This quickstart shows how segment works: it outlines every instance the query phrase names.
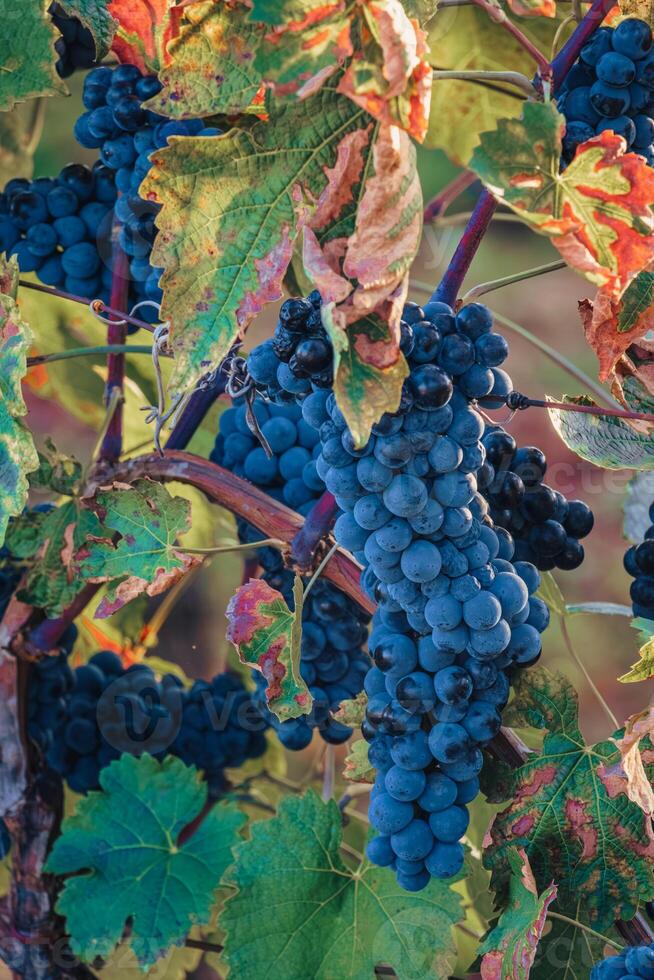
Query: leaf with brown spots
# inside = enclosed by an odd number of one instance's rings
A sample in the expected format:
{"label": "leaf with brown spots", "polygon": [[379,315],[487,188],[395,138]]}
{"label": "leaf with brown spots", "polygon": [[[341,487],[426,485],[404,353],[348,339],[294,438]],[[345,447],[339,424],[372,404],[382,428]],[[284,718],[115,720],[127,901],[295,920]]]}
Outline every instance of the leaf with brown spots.
{"label": "leaf with brown spots", "polygon": [[626,796],[624,780],[609,780],[603,774],[621,758],[615,743],[609,740],[588,747],[579,730],[577,694],[562,673],[552,674],[538,668],[522,673],[515,684],[514,716],[525,725],[547,730],[541,754],[534,753],[511,777],[511,803],[494,819],[484,860],[493,873],[493,884],[505,898],[510,878],[509,852],[515,847],[525,848],[539,891],[556,881],[562,903],[571,905],[581,897],[591,922],[602,929],[618,918],[626,920],[634,916],[639,903],[654,898],[654,837],[650,819]]}
{"label": "leaf with brown spots", "polygon": [[141,593],[153,596],[166,590],[185,574],[202,561],[200,556],[187,554],[175,546],[176,537],[190,528],[190,503],[181,497],[171,497],[164,486],[149,480],[139,480],[132,487],[120,484],[98,490],[88,504],[90,511],[96,514],[102,525],[101,533],[77,548],[74,561],[76,573],[82,581],[96,583],[112,582],[112,586],[96,610],[95,617],[105,619]]}
{"label": "leaf with brown spots", "polygon": [[[624,776],[626,793],[631,801],[637,804],[644,813],[650,817],[654,816],[654,790],[645,766],[644,753],[651,754],[652,745],[651,739],[654,734],[654,706],[629,717],[626,722],[623,734],[614,740],[620,754],[620,761],[611,768],[612,772],[618,771]],[[646,739],[646,745],[641,747],[642,739]]]}
{"label": "leaf with brown spots", "polygon": [[228,604],[226,615],[229,622],[227,637],[234,645],[242,663],[261,672],[267,682],[266,701],[270,710],[281,722],[310,713],[313,699],[300,673],[303,591],[302,579],[296,575],[294,585],[294,611],[290,609],[281,593],[267,584],[263,579],[253,579],[238,588]]}

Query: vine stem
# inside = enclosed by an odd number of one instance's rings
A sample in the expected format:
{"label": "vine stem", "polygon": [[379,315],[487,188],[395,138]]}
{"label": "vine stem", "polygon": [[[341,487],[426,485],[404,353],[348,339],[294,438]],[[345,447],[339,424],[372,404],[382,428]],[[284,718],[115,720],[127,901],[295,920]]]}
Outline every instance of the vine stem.
{"label": "vine stem", "polygon": [[620,951],[623,949],[622,945],[602,934],[576,919],[567,916],[563,914],[548,910],[547,914],[547,918],[558,920],[573,926],[593,936]]}
{"label": "vine stem", "polygon": [[[112,416],[100,446],[99,459],[111,462],[118,460],[122,449],[123,427],[123,399],[125,368],[125,353],[109,353],[107,360],[107,378],[105,386],[105,404],[110,404],[116,392],[121,396]],[[112,259],[112,275],[110,304],[113,309],[120,309],[127,305],[129,289],[129,259],[119,243],[119,228],[117,220],[113,226]],[[111,346],[124,345],[126,338],[126,326],[125,321],[113,315],[110,319],[107,329],[107,344]]]}
{"label": "vine stem", "polygon": [[[524,399],[524,404],[516,406],[520,410],[533,407],[558,410],[591,415],[598,417],[606,416],[638,421],[644,421],[654,425],[654,414],[634,412],[626,409],[604,408],[593,406],[580,405],[568,402],[559,402],[548,400],[536,399],[513,392],[507,398],[507,404],[509,408],[515,407],[510,404],[511,395]],[[477,400],[482,404],[488,400],[498,400],[485,396]]]}
{"label": "vine stem", "polygon": [[338,544],[334,543],[319,564],[304,588],[303,597],[305,600],[315,583],[338,548]]}
{"label": "vine stem", "polygon": [[152,349],[151,345],[106,344],[90,347],[70,348],[66,350],[49,354],[31,356],[26,359],[28,368],[43,364],[81,357],[108,354],[151,354]]}
{"label": "vine stem", "polygon": [[84,297],[52,287],[46,286],[40,283],[34,283],[20,278],[19,285],[24,288],[40,292],[76,303],[92,309],[94,313],[105,314],[123,320],[132,325],[154,334],[155,327],[151,324],[133,317],[120,309],[106,304],[102,300]]}
{"label": "vine stem", "polygon": [[187,548],[181,545],[179,549],[189,554],[203,555],[209,557],[213,555],[218,554],[247,551],[263,547],[270,547],[282,550],[288,546],[288,543],[278,538],[267,538],[258,541],[242,544],[237,544],[204,548]]}
{"label": "vine stem", "polygon": [[497,207],[497,202],[490,192],[484,189],[481,193],[446,271],[439,285],[432,295],[431,300],[443,302],[453,307],[461,286],[479,246],[489,226]]}
{"label": "vine stem", "polygon": [[424,209],[423,218],[425,223],[433,221],[444,214],[452,203],[464,192],[478,180],[477,176],[472,171],[463,170],[428,202]]}
{"label": "vine stem", "polygon": [[497,23],[502,26],[531,57],[535,62],[541,75],[545,79],[549,78],[550,72],[550,64],[547,58],[519,28],[514,24],[503,10],[488,0],[474,0],[475,5],[483,10]]}
{"label": "vine stem", "polygon": [[469,302],[495,290],[542,275],[561,270],[567,267],[567,263],[562,260],[557,260],[510,275],[476,285],[466,292],[462,298],[462,304]]}
{"label": "vine stem", "polygon": [[567,625],[565,617],[561,616],[560,621],[561,631],[567,650],[577,665],[596,698],[613,726],[614,730],[620,729],[620,725],[617,718],[596,685],[590,673],[581,659],[572,641]]}

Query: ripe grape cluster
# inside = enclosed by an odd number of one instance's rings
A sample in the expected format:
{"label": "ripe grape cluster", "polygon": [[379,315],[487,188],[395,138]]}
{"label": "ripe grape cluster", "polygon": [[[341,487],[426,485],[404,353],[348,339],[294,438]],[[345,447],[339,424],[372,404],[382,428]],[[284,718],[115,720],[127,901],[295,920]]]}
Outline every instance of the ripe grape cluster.
{"label": "ripe grape cluster", "polygon": [[617,955],[610,956],[596,964],[591,971],[590,980],[640,980],[654,980],[654,942],[653,944],[629,947]]}
{"label": "ripe grape cluster", "polygon": [[649,507],[649,517],[651,524],[646,533],[643,541],[638,545],[631,546],[626,552],[624,558],[624,566],[629,575],[634,578],[630,588],[634,616],[641,617],[654,620],[654,503]]}
{"label": "ripe grape cluster", "polygon": [[459,841],[469,823],[465,806],[478,792],[483,745],[499,731],[501,710],[508,700],[511,669],[536,662],[541,652],[540,635],[550,619],[546,605],[533,594],[541,581],[536,567],[525,561],[512,562],[513,542],[507,530],[495,529],[475,479],[485,459],[483,419],[470,403],[476,398],[497,396],[498,404],[511,388],[510,378],[496,366],[506,358],[506,341],[492,332],[492,314],[480,304],[465,305],[456,317],[449,306],[434,301],[422,309],[413,304],[404,309],[404,347],[411,371],[398,412],[382,417],[365,448],[357,449],[333,395],[314,390],[302,404],[320,430],[322,450],[316,467],[343,512],[335,526],[336,539],[366,566],[361,585],[378,604],[369,641],[375,664],[364,681],[369,700],[362,732],[370,744],[370,760],[379,772],[371,794],[370,821],[380,835],[370,843],[368,853],[373,862],[394,868],[401,886],[416,891],[426,886],[431,875],[448,878],[460,869],[464,853]]}
{"label": "ripe grape cluster", "polygon": [[[370,617],[350,598],[329,582],[319,580],[314,583],[303,608],[300,672],[314,699],[312,714],[281,722],[266,708],[264,692],[267,683],[258,671],[255,676],[262,711],[286,748],[299,751],[310,743],[315,727],[327,743],[341,744],[351,736],[353,730],[333,719],[332,714],[344,700],[356,697],[363,687],[363,680],[370,664],[365,648]],[[211,458],[215,462],[248,479],[273,497],[305,515],[326,488],[316,469],[316,458],[320,453],[319,434],[311,423],[312,402],[308,399],[301,408],[295,402],[280,405],[255,402],[254,413],[274,455],[270,460],[249,431],[244,405],[230,408],[221,415],[219,434]],[[290,608],[294,607],[293,587],[294,574],[285,568],[280,552],[270,546],[257,549],[257,557],[267,583],[282,594]],[[239,521],[239,536],[243,543],[260,541],[261,533],[244,521]],[[328,393],[323,391],[317,394],[324,404]]]}
{"label": "ripe grape cluster", "polygon": [[61,35],[55,43],[55,49],[58,55],[58,59],[55,65],[56,70],[61,78],[67,78],[73,74],[76,69],[89,69],[95,64],[96,54],[95,42],[91,31],[87,28],[76,18],[70,15],[57,3],[51,3],[48,10],[54,24]]}
{"label": "ripe grape cluster", "polygon": [[255,700],[235,674],[218,674],[211,682],[197,681],[188,691],[174,674],[166,674],[158,681],[148,664],[136,664],[124,670],[119,657],[111,651],[99,651],[86,664],[72,671],[67,660],[76,635],[71,631],[59,654],[35,663],[30,683],[28,705],[28,733],[50,765],[76,792],[83,793],[98,788],[100,771],[123,753],[141,754],[147,752],[159,759],[171,753],[204,771],[211,796],[217,797],[225,790],[224,768],[237,766],[264,753],[266,724]]}
{"label": "ripe grape cluster", "polygon": [[537,447],[529,446],[517,448],[515,439],[499,425],[487,424],[481,441],[487,456],[477,475],[478,488],[488,502],[493,522],[511,533],[515,546],[514,559],[529,561],[544,571],[556,567],[567,570],[578,568],[584,558],[584,549],[579,540],[591,532],[594,521],[593,513],[585,503],[579,500],[568,501],[565,496],[543,482],[547,467],[546,455]]}
{"label": "ripe grape cluster", "polygon": [[56,178],[38,178],[31,181],[21,178],[11,179],[0,196],[0,252],[16,255],[21,272],[35,272],[44,284],[91,298],[101,298],[108,303],[110,297],[111,275],[110,239],[116,192],[113,171],[99,162],[92,169],[80,164],[68,164]]}
{"label": "ripe grape cluster", "polygon": [[628,149],[643,156],[650,167],[654,165],[654,50],[652,46],[652,30],[645,21],[628,17],[615,28],[600,27],[582,50],[579,60],[568,73],[556,104],[566,119],[566,131],[563,141],[563,158],[566,163],[572,159],[578,145],[608,129],[625,138]]}

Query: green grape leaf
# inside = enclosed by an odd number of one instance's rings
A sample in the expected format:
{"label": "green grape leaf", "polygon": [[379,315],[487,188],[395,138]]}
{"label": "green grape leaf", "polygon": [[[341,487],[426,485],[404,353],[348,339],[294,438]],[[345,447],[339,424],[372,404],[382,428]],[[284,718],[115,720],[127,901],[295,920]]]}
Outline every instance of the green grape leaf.
{"label": "green grape leaf", "polygon": [[329,170],[335,166],[341,143],[348,134],[370,125],[367,115],[327,85],[309,100],[285,103],[276,109],[269,122],[255,121],[247,130],[233,130],[221,138],[172,138],[169,147],[154,154],[152,168],[141,187],[141,195],[164,205],[157,219],[159,231],[151,261],[164,268],[162,316],[171,322],[171,341],[175,354],[175,367],[170,384],[172,392],[184,391],[224,358],[233,342],[265,304],[280,297],[282,280],[293,254],[294,245],[329,180]]}
{"label": "green grape leaf", "polygon": [[564,915],[566,920],[551,917],[548,921],[548,928],[540,939],[534,962],[529,977],[534,980],[588,980],[593,966],[610,952],[617,952],[608,940],[621,947],[625,941],[615,927],[606,928],[605,934],[599,934],[594,930],[582,927],[590,925],[585,914],[582,900],[577,899],[574,903],[564,907],[558,901],[553,904],[552,911]]}
{"label": "green grape leaf", "polygon": [[131,487],[120,484],[98,490],[87,505],[98,517],[102,525],[102,534],[98,540],[88,540],[75,553],[75,571],[82,581],[97,583],[112,582],[111,588],[95,612],[96,618],[107,618],[141,593],[153,596],[165,591],[185,574],[202,562],[201,556],[186,554],[175,545],[176,537],[190,527],[191,519],[190,506],[187,500],[171,496],[162,484],[145,479],[139,480]]}
{"label": "green grape leaf", "polygon": [[29,149],[29,134],[26,122],[26,113],[17,109],[12,112],[0,112],[0,185],[4,186],[9,180],[15,177],[31,178],[33,171],[33,157]]}
{"label": "green grape leaf", "polygon": [[390,346],[390,327],[376,314],[372,314],[349,326],[345,331],[333,322],[333,307],[323,308],[323,321],[333,343],[335,359],[334,393],[339,407],[346,419],[356,446],[361,448],[368,441],[372,427],[385,411],[391,413],[397,410],[400,402],[403,382],[409,374],[409,369],[403,354],[389,366],[376,366],[363,358],[362,352],[379,343],[380,347]]}
{"label": "green grape leaf", "polygon": [[158,77],[165,88],[146,104],[148,108],[174,119],[196,118],[218,114],[263,113],[262,77],[254,63],[254,56],[262,35],[262,28],[247,19],[248,11],[243,7],[229,7],[209,1],[196,3],[186,8],[179,35],[168,44],[168,61]]}
{"label": "green grape leaf", "polygon": [[361,691],[355,698],[342,701],[334,716],[336,720],[353,728],[360,726],[365,718],[366,707],[368,702],[368,697],[365,691]]}
{"label": "green grape leaf", "polygon": [[556,880],[561,900],[568,904],[582,897],[590,921],[600,930],[619,918],[627,920],[635,914],[638,904],[654,897],[654,839],[651,822],[637,805],[626,797],[626,779],[616,777],[615,766],[622,758],[613,740],[587,746],[578,727],[578,696],[565,676],[535,668],[516,679],[513,713],[521,722],[546,731],[542,752],[530,755],[523,765],[512,773],[508,806],[494,819],[484,860],[493,873],[493,886],[504,895],[510,878],[509,851],[516,846],[525,849],[539,890],[547,887]]}
{"label": "green grape leaf", "polygon": [[110,51],[117,25],[108,8],[108,0],[59,0],[59,4],[67,14],[79,20],[90,32],[94,39],[96,52],[96,61],[101,61]]}
{"label": "green grape leaf", "polygon": [[145,753],[138,758],[126,753],[100,772],[101,792],[92,792],[78,801],[75,814],[64,820],[61,836],[55,841],[45,869],[57,875],[74,875],[68,878],[57,902],[57,911],[65,917],[72,950],[85,961],[108,956],[121,940],[127,919],[132,920],[130,946],[142,967],[149,967],[173,945],[181,945],[192,926],[209,923],[214,893],[228,864],[246,817],[233,805],[222,802],[206,812],[200,825],[182,845],[178,843],[180,832],[202,812],[207,800],[206,784],[200,782],[196,771],[170,755],[161,763]]}
{"label": "green grape leaf", "polygon": [[[500,118],[519,117],[524,99],[510,88],[502,86],[500,91],[462,80],[435,78],[432,87],[429,127],[425,141],[426,147],[442,149],[456,164],[466,165],[479,141],[480,134],[495,127]],[[438,69],[454,70],[518,71],[530,77],[533,73],[533,61],[524,48],[492,21],[486,12],[472,6],[442,7],[430,21],[428,39],[431,66]],[[549,50],[559,21],[535,19],[520,23],[521,30],[543,51]]]}
{"label": "green grape leaf", "polygon": [[32,339],[31,330],[23,319],[14,297],[16,288],[17,268],[16,260],[12,259],[7,264],[3,258],[0,262],[0,274],[4,291],[0,293],[0,547],[4,540],[9,518],[20,514],[26,502],[28,490],[27,474],[38,467],[38,458],[31,434],[21,421],[27,412],[22,390],[22,383],[27,371],[27,356]]}
{"label": "green grape leaf", "polygon": [[267,973],[281,980],[327,980],[338,976],[352,980],[370,980],[379,963],[391,964],[399,980],[421,980],[428,975],[448,977],[456,957],[452,928],[462,917],[460,900],[445,882],[434,879],[418,894],[407,893],[397,884],[391,871],[364,863],[354,872],[341,861],[342,822],[339,808],[333,800],[323,803],[312,789],[302,797],[284,798],[275,817],[252,825],[251,839],[235,849],[235,862],[225,879],[238,889],[226,902],[218,923],[226,934],[223,958],[232,975],[242,980],[258,980]]}
{"label": "green grape leaf", "polygon": [[654,675],[654,637],[650,637],[642,645],[639,650],[639,660],[631,667],[629,671],[618,678],[621,683],[632,683],[651,679]]}
{"label": "green grape leaf", "polygon": [[0,34],[0,111],[12,109],[16,103],[37,97],[66,93],[66,87],[55,71],[56,53],[54,47],[58,34],[47,12],[47,4],[38,0],[32,0],[24,4],[6,4],[3,10],[2,30]]}
{"label": "green grape leaf", "polygon": [[184,980],[198,968],[203,955],[203,950],[174,947],[148,971],[144,973],[130,946],[126,944],[120,944],[108,958],[102,967],[94,972],[99,980]]}
{"label": "green grape leaf", "polygon": [[[570,412],[549,407],[549,415],[555,429],[567,447],[579,457],[606,469],[627,469],[654,470],[654,434],[645,434],[618,417],[602,416]],[[564,397],[560,400],[575,404],[594,405],[593,401],[585,396]]]}
{"label": "green grape leaf", "polygon": [[497,923],[479,946],[479,954],[483,956],[481,969],[483,980],[528,980],[540,939],[547,921],[547,910],[556,897],[557,889],[553,883],[539,895],[527,856],[522,848],[509,848],[506,857],[510,869],[509,902],[502,912]]}
{"label": "green grape leaf", "polygon": [[48,489],[57,494],[74,496],[79,490],[83,474],[82,466],[76,459],[59,452],[49,435],[45,440],[43,448],[38,451],[38,469],[31,473],[29,477],[30,488]]}
{"label": "green grape leaf", "polygon": [[423,27],[435,16],[438,6],[438,0],[404,0],[403,4],[408,15],[418,20]]}
{"label": "green grape leaf", "polygon": [[226,614],[229,623],[227,638],[234,646],[242,663],[259,670],[267,681],[266,696],[267,705],[281,722],[311,712],[313,700],[306,684],[300,674],[300,660],[302,629],[303,584],[300,576],[296,575],[293,590],[296,609],[291,611],[282,595],[262,579],[253,579],[238,588],[228,603]]}
{"label": "green grape leaf", "polygon": [[376,776],[376,771],[369,761],[368,755],[369,745],[364,739],[357,739],[352,743],[350,751],[345,760],[343,775],[345,779],[354,782],[374,783]]}
{"label": "green grape leaf", "polygon": [[79,591],[80,583],[76,573],[73,557],[77,549],[85,543],[89,535],[102,535],[102,527],[95,514],[81,507],[79,500],[73,499],[46,513],[35,511],[26,512],[14,520],[7,530],[6,546],[15,558],[29,561],[28,569],[18,594],[19,599],[45,611],[48,616],[56,616],[70,603]]}
{"label": "green grape leaf", "polygon": [[509,207],[533,229],[547,235],[569,265],[616,297],[622,295],[636,275],[650,263],[654,244],[653,223],[654,173],[641,156],[625,152],[625,142],[611,131],[606,131],[579,146],[573,161],[560,172],[561,140],[566,120],[551,103],[525,102],[521,119],[501,119],[495,131],[481,134],[481,144],[474,152],[469,164],[498,200]]}

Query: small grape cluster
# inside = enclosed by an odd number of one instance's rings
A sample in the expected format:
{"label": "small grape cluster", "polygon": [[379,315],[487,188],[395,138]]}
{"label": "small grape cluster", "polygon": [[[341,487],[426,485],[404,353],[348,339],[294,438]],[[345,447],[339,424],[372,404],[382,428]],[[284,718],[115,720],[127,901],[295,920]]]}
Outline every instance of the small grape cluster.
{"label": "small grape cluster", "polygon": [[96,56],[96,47],[92,33],[76,18],[70,15],[57,3],[51,3],[48,10],[54,24],[62,36],[55,42],[55,49],[58,55],[58,59],[55,65],[56,70],[61,78],[69,78],[76,69],[89,69],[95,64]]}
{"label": "small grape cluster", "polygon": [[312,386],[322,389],[330,389],[333,384],[333,348],[322,322],[320,293],[315,289],[307,298],[292,298],[285,301],[280,308],[278,321],[273,337],[253,350],[248,359],[248,368],[255,383],[272,399],[291,401],[296,397],[310,393]]}
{"label": "small grape cluster", "polygon": [[110,246],[113,209],[116,199],[114,173],[107,167],[98,162],[92,169],[80,164],[67,164],[56,178],[38,178],[31,181],[21,178],[11,179],[0,196],[0,251],[16,256],[21,272],[35,272],[44,284],[87,297],[109,301],[112,274]]}
{"label": "small grape cluster", "polygon": [[654,944],[637,946],[627,948],[617,955],[612,955],[594,965],[590,975],[590,980],[640,980],[654,980]]}
{"label": "small grape cluster", "polygon": [[171,121],[141,104],[158,94],[162,87],[156,75],[142,74],[138,67],[130,64],[122,64],[114,68],[99,67],[89,73],[84,81],[83,102],[87,111],[77,119],[74,130],[75,137],[82,147],[99,149],[101,162],[115,172],[116,185],[120,195],[115,210],[117,219],[121,222],[120,245],[130,258],[130,272],[133,282],[141,284],[145,298],[160,304],[162,295],[159,285],[161,270],[152,268],[149,261],[156,233],[155,218],[160,206],[139,196],[138,189],[151,167],[150,153],[167,145],[169,136],[214,136],[221,130],[205,127],[201,120]]}
{"label": "small grape cluster", "polygon": [[75,792],[84,793],[99,787],[99,772],[124,753],[141,754],[146,752],[160,759],[169,753],[179,756],[184,762],[204,770],[211,794],[218,797],[225,789],[224,768],[237,766],[265,752],[265,723],[257,703],[235,674],[219,674],[209,683],[199,680],[187,691],[177,676],[168,673],[158,681],[148,664],[136,664],[124,670],[120,658],[111,651],[98,651],[86,664],[72,671],[66,661],[75,639],[72,634],[57,656],[45,658],[35,664],[29,687],[28,733],[51,767],[64,778]]}
{"label": "small grape cluster", "polygon": [[540,635],[549,621],[548,608],[534,593],[541,582],[537,568],[525,561],[512,562],[513,542],[509,532],[492,526],[487,503],[477,490],[477,475],[485,460],[483,419],[470,402],[482,397],[501,405],[512,380],[497,366],[507,355],[506,341],[492,332],[492,314],[480,304],[465,305],[456,316],[448,305],[432,301],[424,310],[411,303],[404,310],[404,345],[411,371],[399,411],[382,417],[365,448],[357,449],[334,397],[318,388],[302,402],[320,431],[322,450],[316,467],[343,512],[335,526],[336,539],[366,566],[361,582],[366,592],[378,605],[369,642],[375,663],[364,681],[369,700],[362,732],[370,744],[369,756],[378,773],[371,795],[370,821],[380,835],[369,844],[368,855],[375,863],[395,868],[398,881],[407,890],[420,891],[432,876],[448,877],[460,870],[464,852],[459,842],[469,820],[465,807],[478,793],[483,746],[500,730],[501,710],[508,700],[511,670],[536,662],[541,652]]}
{"label": "small grape cluster", "polygon": [[[362,690],[364,677],[370,665],[365,648],[370,617],[351,599],[330,583],[318,579],[313,585],[303,609],[301,661],[301,675],[309,687],[314,700],[312,714],[281,722],[265,707],[265,679],[258,671],[255,676],[262,711],[286,748],[299,751],[310,743],[314,729],[318,728],[323,739],[332,744],[339,744],[351,737],[352,729],[333,720],[332,714],[343,701],[355,697]],[[324,483],[317,473],[315,460],[320,453],[319,435],[312,423],[316,406],[308,398],[300,408],[295,402],[281,405],[256,401],[252,410],[274,455],[269,459],[248,428],[245,405],[233,406],[221,415],[219,432],[211,458],[215,462],[248,479],[273,497],[303,514],[307,513],[324,491]],[[265,582],[282,594],[290,608],[294,607],[293,587],[294,574],[285,568],[280,552],[270,547],[261,547],[256,552]],[[239,537],[243,543],[260,541],[261,533],[244,521],[239,521]]]}
{"label": "small grape cluster", "polygon": [[514,558],[529,561],[543,571],[556,567],[569,571],[580,566],[584,559],[584,549],[578,540],[589,534],[594,524],[594,516],[587,504],[579,500],[568,501],[564,495],[542,482],[548,466],[545,454],[535,446],[517,447],[515,439],[499,425],[486,424],[482,442],[487,456],[477,475],[478,488],[488,502],[492,521],[512,534],[515,546]]}
{"label": "small grape cluster", "polygon": [[626,552],[624,558],[624,566],[629,575],[635,578],[630,587],[634,616],[641,617],[654,620],[654,502],[649,509],[650,526],[645,534],[643,542],[638,545],[632,545]]}
{"label": "small grape cluster", "polygon": [[607,130],[611,130],[625,139],[628,149],[644,157],[648,165],[654,166],[654,53],[651,28],[644,20],[628,18],[619,23],[616,28],[600,27],[581,51],[579,60],[568,73],[557,100],[557,106],[566,118],[566,131],[563,140],[563,158],[565,163],[570,162],[580,144]]}

